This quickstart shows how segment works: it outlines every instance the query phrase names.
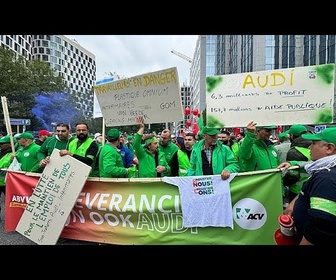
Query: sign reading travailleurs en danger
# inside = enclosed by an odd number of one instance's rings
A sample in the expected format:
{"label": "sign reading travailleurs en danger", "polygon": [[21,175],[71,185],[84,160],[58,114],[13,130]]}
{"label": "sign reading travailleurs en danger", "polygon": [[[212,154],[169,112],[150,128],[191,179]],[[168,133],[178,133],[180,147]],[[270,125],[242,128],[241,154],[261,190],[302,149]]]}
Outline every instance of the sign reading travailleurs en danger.
{"label": "sign reading travailleurs en danger", "polygon": [[144,116],[146,124],[180,121],[183,120],[183,111],[180,93],[180,87],[178,73],[176,67],[159,71],[137,76],[130,78],[122,79],[94,86],[95,93],[104,119],[107,127],[127,125],[132,125],[136,124],[136,116]]}
{"label": "sign reading travailleurs en danger", "polygon": [[333,123],[334,107],[334,80],[335,64],[321,65],[245,73],[206,77],[207,126],[212,127],[244,127],[252,120],[256,121],[258,126],[263,125],[291,125],[296,123],[305,124],[324,124]]}

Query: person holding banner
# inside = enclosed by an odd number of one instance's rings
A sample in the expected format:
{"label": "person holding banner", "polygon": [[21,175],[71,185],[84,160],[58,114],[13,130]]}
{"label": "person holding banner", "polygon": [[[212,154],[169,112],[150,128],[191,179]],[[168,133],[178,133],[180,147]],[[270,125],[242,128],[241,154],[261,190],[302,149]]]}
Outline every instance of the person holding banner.
{"label": "person holding banner", "polygon": [[271,132],[277,128],[277,126],[260,126],[256,127],[257,123],[252,121],[247,124],[246,131],[246,135],[239,149],[237,154],[240,167],[240,172],[256,171],[261,170],[272,169],[276,168],[280,163],[277,151],[274,146],[270,139]]}
{"label": "person holding banner", "polygon": [[217,135],[219,132],[219,130],[213,128],[209,128],[204,126],[202,130],[203,139],[194,144],[190,158],[190,166],[187,173],[187,176],[214,175],[220,175],[223,180],[229,179],[231,173],[239,173],[239,168],[238,161],[229,147],[217,139]]}
{"label": "person holding banner", "polygon": [[68,149],[64,149],[59,152],[60,156],[68,155],[86,164],[92,168],[89,176],[93,176],[93,171],[95,167],[97,153],[99,148],[97,143],[93,139],[89,137],[89,126],[85,123],[77,123],[75,127],[76,135],[75,139],[70,142]]}
{"label": "person holding banner", "polygon": [[190,132],[189,132],[185,134],[183,141],[180,145],[180,149],[174,155],[172,159],[172,167],[171,176],[187,176],[187,172],[189,167],[190,167],[190,158],[192,151],[193,146],[196,142],[196,139],[194,134]]}
{"label": "person holding banner", "polygon": [[129,172],[129,168],[124,167],[123,161],[119,147],[120,145],[120,139],[121,133],[118,129],[112,128],[107,133],[107,143],[103,145],[104,146],[100,149],[99,160],[99,176],[103,178],[127,178]]}
{"label": "person holding banner", "polygon": [[42,170],[41,172],[42,172],[44,168],[48,163],[50,160],[50,156],[55,147],[56,148],[60,150],[67,149],[68,149],[69,145],[69,144],[74,138],[71,134],[70,128],[69,124],[63,123],[58,123],[56,126],[56,135],[47,138],[44,142],[40,147],[38,154],[39,163]]}
{"label": "person holding banner", "polygon": [[320,134],[302,134],[302,138],[313,142],[309,147],[311,160],[310,162],[286,162],[281,164],[278,168],[282,169],[286,169],[293,165],[298,165],[304,168],[310,177],[303,184],[300,192],[289,204],[283,213],[293,216],[294,224],[297,236],[301,245],[336,245],[336,152],[336,127],[325,128]]}
{"label": "person holding banner", "polygon": [[158,148],[159,144],[157,139],[154,135],[146,139],[144,145],[141,144],[141,140],[144,132],[144,118],[141,116],[137,116],[136,121],[139,126],[139,129],[135,136],[133,145],[138,162],[138,176],[141,178],[153,178],[160,177],[169,176],[171,171],[170,167],[167,162],[165,154]]}

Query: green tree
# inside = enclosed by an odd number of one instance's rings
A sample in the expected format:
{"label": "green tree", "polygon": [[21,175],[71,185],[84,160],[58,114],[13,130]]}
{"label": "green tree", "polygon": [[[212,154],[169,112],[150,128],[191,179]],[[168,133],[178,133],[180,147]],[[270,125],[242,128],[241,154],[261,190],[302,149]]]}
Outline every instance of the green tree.
{"label": "green tree", "polygon": [[[37,94],[66,90],[61,77],[56,75],[54,70],[50,68],[47,62],[35,60],[28,60],[24,57],[8,49],[0,48],[0,80],[1,96],[6,96],[8,108],[10,118],[23,118],[32,119],[32,124],[37,121],[32,112],[32,109],[36,103],[35,98]],[[2,130],[4,130],[4,126],[1,121]],[[1,109],[1,117],[3,117],[2,107]]]}

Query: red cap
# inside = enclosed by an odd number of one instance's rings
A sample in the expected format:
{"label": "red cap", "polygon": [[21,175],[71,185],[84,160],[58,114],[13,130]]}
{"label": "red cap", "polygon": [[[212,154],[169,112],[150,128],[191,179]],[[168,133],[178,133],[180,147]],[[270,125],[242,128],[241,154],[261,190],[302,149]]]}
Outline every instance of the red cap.
{"label": "red cap", "polygon": [[44,135],[49,136],[51,136],[51,133],[49,131],[45,130],[40,130],[38,134],[40,136]]}

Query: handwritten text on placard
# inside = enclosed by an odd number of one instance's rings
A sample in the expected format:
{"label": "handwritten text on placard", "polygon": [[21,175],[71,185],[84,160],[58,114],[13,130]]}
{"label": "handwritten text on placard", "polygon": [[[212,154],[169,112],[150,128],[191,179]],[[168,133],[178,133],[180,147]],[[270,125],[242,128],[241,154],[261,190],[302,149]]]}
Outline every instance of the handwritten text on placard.
{"label": "handwritten text on placard", "polygon": [[324,123],[333,123],[334,87],[334,64],[324,65],[314,66],[246,73],[207,77],[207,94],[206,98],[207,106],[207,122],[209,127],[244,127],[252,120],[256,121],[259,125],[291,125],[294,123],[309,124]]}
{"label": "handwritten text on placard", "polygon": [[183,119],[183,113],[177,68],[171,68],[164,70],[130,78],[121,80],[113,81],[105,84],[94,86],[94,88],[106,125],[111,126],[132,125],[136,124],[135,116],[144,116],[146,123],[162,123],[166,122],[179,121]]}

